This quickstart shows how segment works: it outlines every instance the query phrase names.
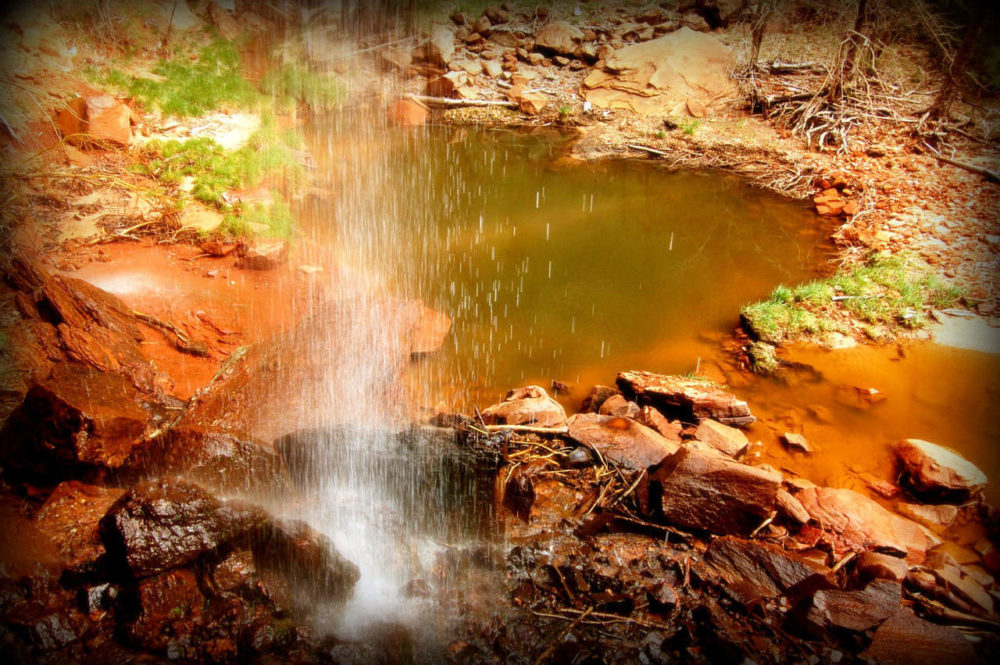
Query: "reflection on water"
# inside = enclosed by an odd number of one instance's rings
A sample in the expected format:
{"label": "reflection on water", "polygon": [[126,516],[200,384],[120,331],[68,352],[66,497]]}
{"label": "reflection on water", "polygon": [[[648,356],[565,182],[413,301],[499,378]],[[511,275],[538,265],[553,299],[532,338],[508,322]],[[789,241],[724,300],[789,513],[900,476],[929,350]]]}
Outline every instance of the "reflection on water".
{"label": "reflection on water", "polygon": [[[374,216],[367,235],[358,234],[348,216],[331,216],[325,208],[311,211],[315,233],[332,235],[340,267],[355,280],[375,280],[424,300],[454,318],[454,328],[443,354],[420,366],[410,381],[421,404],[434,404],[443,399],[457,409],[489,401],[510,387],[527,383],[606,381],[618,370],[633,368],[685,372],[696,367],[698,333],[732,328],[740,305],[767,294],[776,284],[811,278],[830,252],[823,230],[807,207],[752,188],[735,178],[719,174],[672,173],[653,163],[617,161],[555,167],[564,138],[552,132],[534,135],[431,127],[417,131],[396,129],[362,147],[336,134],[316,158],[321,172],[330,176],[329,187],[349,198],[351,212],[366,206]],[[372,201],[358,201],[348,185],[363,178]]]}

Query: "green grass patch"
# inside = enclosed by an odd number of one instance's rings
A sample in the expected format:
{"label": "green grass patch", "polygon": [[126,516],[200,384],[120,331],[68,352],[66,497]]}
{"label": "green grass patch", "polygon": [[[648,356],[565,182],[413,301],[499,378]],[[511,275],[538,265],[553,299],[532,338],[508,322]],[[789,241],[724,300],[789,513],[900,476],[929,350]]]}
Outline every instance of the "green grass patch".
{"label": "green grass patch", "polygon": [[905,255],[891,255],[875,253],[864,264],[825,279],[812,281],[792,288],[782,285],[776,288],[768,299],[743,307],[741,314],[745,327],[759,341],[776,344],[806,335],[835,330],[847,333],[851,320],[863,332],[873,339],[887,339],[898,328],[920,328],[927,323],[926,314],[928,309],[955,306],[965,298],[961,288],[946,283],[925,269],[919,268],[911,258]]}
{"label": "green grass patch", "polygon": [[194,60],[183,54],[177,54],[173,58],[158,63],[152,71],[156,78],[146,78],[131,76],[114,69],[105,76],[105,83],[126,91],[135,99],[147,107],[158,108],[165,114],[181,116],[197,116],[213,110],[229,107],[246,108],[253,106],[259,99],[259,93],[243,75],[240,55],[235,43],[217,40],[202,49]]}
{"label": "green grass patch", "polygon": [[305,173],[296,153],[301,147],[301,137],[295,132],[278,132],[273,120],[265,119],[261,127],[244,146],[234,151],[228,151],[210,138],[197,138],[186,140],[152,141],[145,146],[142,161],[134,167],[136,171],[154,178],[169,188],[178,188],[188,178],[193,179],[192,198],[225,210],[228,205],[223,195],[227,191],[255,186],[267,179],[279,179],[292,189],[303,180]]}
{"label": "green grass patch", "polygon": [[687,136],[693,136],[697,129],[700,127],[701,121],[697,119],[694,118],[690,119],[685,119],[678,122],[679,127]]}
{"label": "green grass patch", "polygon": [[340,104],[344,96],[343,86],[329,75],[292,65],[286,65],[281,68],[270,72],[261,79],[260,86],[262,92],[272,97],[277,105],[285,107],[293,103],[301,103],[317,111],[325,111],[332,110]]}
{"label": "green grass patch", "polygon": [[285,200],[276,195],[273,205],[268,206],[254,204],[240,211],[232,211],[226,214],[220,230],[227,235],[238,236],[264,235],[277,238],[292,239],[295,227],[295,223],[289,205]]}

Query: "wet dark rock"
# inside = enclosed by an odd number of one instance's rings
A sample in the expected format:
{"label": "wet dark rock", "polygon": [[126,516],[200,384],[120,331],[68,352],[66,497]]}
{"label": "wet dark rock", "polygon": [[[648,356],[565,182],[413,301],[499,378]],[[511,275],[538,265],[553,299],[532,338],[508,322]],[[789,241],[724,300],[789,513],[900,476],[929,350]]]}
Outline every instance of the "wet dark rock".
{"label": "wet dark rock", "polygon": [[633,418],[638,415],[640,409],[638,405],[633,402],[627,401],[621,394],[617,394],[611,396],[603,403],[598,411],[600,415],[619,417]]}
{"label": "wet dark rock", "polygon": [[138,477],[179,476],[199,485],[223,492],[242,492],[281,491],[290,488],[290,479],[282,456],[272,447],[247,437],[238,437],[232,434],[205,430],[199,427],[180,426],[171,429],[166,435],[136,447],[125,464],[125,470],[129,475]]}
{"label": "wet dark rock", "polygon": [[738,429],[724,425],[708,418],[699,424],[694,434],[694,438],[729,456],[734,458],[742,456],[749,446],[749,441],[745,434]]}
{"label": "wet dark rock", "polygon": [[973,464],[953,451],[940,445],[917,439],[907,439],[894,444],[893,451],[904,479],[910,489],[919,494],[954,503],[959,503],[967,499],[971,494],[984,488],[988,482],[985,474]]}
{"label": "wet dark rock", "polygon": [[536,495],[532,478],[532,473],[535,469],[530,466],[526,467],[519,467],[509,478],[504,486],[503,505],[522,521],[529,521],[531,510],[534,504]]}
{"label": "wet dark rock", "polygon": [[567,463],[571,466],[583,466],[591,464],[596,461],[589,448],[582,446],[578,446],[571,451],[567,457]]}
{"label": "wet dark rock", "polygon": [[713,419],[725,425],[741,427],[753,423],[756,419],[751,413],[748,405],[720,387],[704,380],[679,376],[661,375],[643,371],[631,371],[618,374],[617,384],[625,396],[640,404],[653,406],[669,418],[676,418],[689,422],[700,422],[706,419]]}
{"label": "wet dark rock", "polygon": [[413,598],[425,598],[430,596],[432,591],[429,585],[425,580],[417,578],[407,581],[401,590],[404,597]]}
{"label": "wet dark rock", "polygon": [[873,628],[899,611],[902,594],[902,587],[900,581],[876,579],[860,590],[821,589],[813,595],[803,619],[807,630],[821,637],[830,629],[841,629],[858,632]]}
{"label": "wet dark rock", "polygon": [[874,634],[870,647],[860,656],[875,660],[882,665],[937,665],[941,663],[972,664],[982,662],[978,657],[971,643],[956,628],[934,624],[919,618],[910,609],[902,609],[880,625]]}
{"label": "wet dark rock", "polygon": [[98,527],[100,519],[104,516],[112,504],[123,494],[123,490],[90,485],[77,481],[65,481],[54,490],[36,516],[36,526],[55,546],[66,569],[77,575],[95,575],[106,551],[100,536]]}
{"label": "wet dark rock", "polygon": [[615,395],[619,395],[622,393],[615,388],[602,385],[594,385],[583,401],[580,408],[581,412],[598,412],[605,401]]}
{"label": "wet dark rock", "polygon": [[137,485],[115,502],[100,523],[101,536],[110,556],[116,561],[123,561],[132,575],[140,578],[188,563],[228,542],[235,540],[267,521],[263,510],[236,503],[224,503],[196,485],[181,481],[155,481]]}
{"label": "wet dark rock", "polygon": [[566,414],[562,406],[548,395],[544,389],[539,386],[527,386],[509,391],[503,402],[488,407],[481,412],[486,423],[514,425],[529,425],[543,427],[560,427],[566,425]]}
{"label": "wet dark rock", "polygon": [[93,371],[78,364],[60,364],[49,379],[37,383],[29,389],[22,403],[9,417],[0,433],[0,459],[6,471],[37,482],[50,482],[87,475],[101,476],[120,467],[137,442],[149,431],[149,415],[139,406],[139,395],[135,387],[123,377],[110,373]]}
{"label": "wet dark rock", "polygon": [[235,549],[229,553],[212,568],[210,576],[212,587],[218,593],[235,595],[255,604],[263,602],[277,613],[290,613],[295,607],[293,594],[291,586],[284,576],[284,572],[262,567],[250,549]]}
{"label": "wet dark rock", "polygon": [[13,612],[5,612],[4,623],[11,630],[32,649],[36,652],[50,652],[78,642],[86,631],[88,623],[82,615],[62,610],[54,610],[45,603],[34,601],[19,604]]}
{"label": "wet dark rock", "polygon": [[252,548],[255,559],[262,567],[281,572],[297,590],[308,592],[311,596],[341,600],[347,597],[351,589],[361,576],[356,565],[342,557],[327,537],[300,521],[271,519],[261,524],[253,533]]}
{"label": "wet dark rock", "polygon": [[143,580],[139,583],[135,593],[136,610],[134,620],[127,623],[126,634],[127,641],[133,646],[158,652],[172,658],[193,658],[197,656],[190,634],[194,630],[203,626],[209,602],[200,590],[197,577],[193,570],[185,568],[165,572]]}
{"label": "wet dark rock", "polygon": [[678,449],[678,443],[669,441],[654,431],[629,418],[606,416],[589,413],[575,414],[569,421],[568,428],[569,437],[599,452],[604,458],[629,469],[638,471],[659,463]]}
{"label": "wet dark rock", "polygon": [[87,614],[91,614],[108,611],[112,610],[119,592],[117,587],[110,583],[106,582],[94,586],[84,587],[80,588],[77,593],[77,600],[81,611]]}
{"label": "wet dark rock", "polygon": [[746,605],[758,600],[777,597],[792,587],[815,575],[825,576],[830,572],[828,568],[803,555],[787,551],[777,545],[728,536],[712,539],[704,558],[716,575],[726,583],[726,590]]}
{"label": "wet dark rock", "polygon": [[650,585],[647,589],[648,598],[651,605],[656,610],[660,612],[664,612],[668,611],[676,606],[678,602],[678,596],[675,590],[669,584],[661,582],[657,582]]}
{"label": "wet dark rock", "polygon": [[709,531],[718,534],[746,534],[751,532],[774,512],[776,504],[776,494],[782,483],[782,474],[739,463],[720,455],[707,454],[685,447],[668,458],[657,468],[650,471],[648,507],[669,523],[692,529]]}
{"label": "wet dark rock", "polygon": [[918,525],[887,510],[874,501],[850,489],[822,488],[807,488],[795,493],[796,497],[821,529],[839,536],[855,551],[874,549],[905,555],[908,561],[918,563],[924,559],[929,548],[936,544],[935,540]]}

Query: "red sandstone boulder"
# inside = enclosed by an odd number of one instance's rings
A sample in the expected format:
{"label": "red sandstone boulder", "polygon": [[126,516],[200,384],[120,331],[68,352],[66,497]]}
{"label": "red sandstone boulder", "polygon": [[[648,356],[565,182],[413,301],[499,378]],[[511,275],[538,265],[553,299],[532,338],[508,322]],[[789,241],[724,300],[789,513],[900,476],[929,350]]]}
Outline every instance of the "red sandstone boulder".
{"label": "red sandstone boulder", "polygon": [[108,95],[86,97],[86,132],[89,137],[97,142],[114,144],[127,147],[132,142],[132,132],[131,127],[132,113],[129,107]]}
{"label": "red sandstone boulder", "polygon": [[749,445],[749,441],[745,434],[738,429],[724,425],[713,420],[704,420],[699,425],[694,434],[694,438],[731,457],[739,457],[745,453]]}
{"label": "red sandstone boulder", "polygon": [[652,405],[669,418],[677,418],[690,422],[700,422],[707,419],[713,419],[725,425],[744,426],[753,423],[756,419],[751,413],[747,403],[721,388],[705,380],[679,376],[670,376],[641,371],[619,373],[616,383],[626,397],[642,405]]}
{"label": "red sandstone boulder", "polygon": [[288,258],[288,246],[286,241],[278,239],[259,239],[249,245],[239,262],[239,267],[252,270],[272,270],[280,267],[286,263]]}
{"label": "red sandstone boulder", "polygon": [[628,401],[621,394],[615,394],[606,399],[597,412],[601,415],[620,417],[633,418],[638,415],[640,408],[633,402]]}
{"label": "red sandstone boulder", "polygon": [[429,114],[427,109],[413,101],[406,99],[402,99],[391,105],[387,110],[387,114],[390,120],[397,124],[404,126],[418,126],[424,124],[427,120]]}
{"label": "red sandstone boulder", "polygon": [[528,386],[511,390],[502,402],[488,407],[481,412],[486,423],[514,425],[527,425],[543,427],[560,427],[566,424],[565,410],[558,402],[548,396],[547,392],[541,386]]}
{"label": "red sandstone boulder", "polygon": [[953,451],[940,445],[917,439],[907,439],[894,444],[893,451],[905,480],[911,489],[920,494],[931,495],[957,503],[966,500],[970,494],[985,488],[987,481],[985,474],[973,464]]}
{"label": "red sandstone boulder", "polygon": [[704,558],[719,577],[726,582],[729,593],[737,593],[741,602],[748,604],[763,599],[776,597],[801,582],[815,575],[825,575],[830,572],[829,568],[803,555],[787,551],[774,544],[728,536],[712,539]]}
{"label": "red sandstone boulder", "polygon": [[669,441],[654,431],[628,418],[585,413],[575,415],[570,418],[568,426],[568,433],[571,438],[597,451],[607,460],[626,468],[638,471],[657,464],[678,450],[678,443]]}
{"label": "red sandstone boulder", "polygon": [[981,662],[970,642],[954,627],[937,625],[916,617],[909,608],[899,611],[879,626],[875,632],[870,647],[861,656],[875,661],[882,665],[937,665],[941,663],[972,664]]}
{"label": "red sandstone boulder", "polygon": [[139,405],[139,395],[134,386],[121,376],[104,372],[96,372],[75,364],[62,364],[57,367],[51,378],[36,384],[28,390],[21,405],[10,415],[0,433],[0,460],[8,473],[13,472],[32,480],[43,481],[59,480],[82,475],[102,476],[121,467],[134,447],[149,431],[149,416]]}
{"label": "red sandstone boulder", "polygon": [[669,523],[692,529],[708,531],[718,534],[749,534],[774,512],[776,505],[776,496],[783,480],[780,473],[739,463],[717,453],[707,454],[685,446],[650,472],[648,505],[654,514],[658,513]]}
{"label": "red sandstone boulder", "polygon": [[282,457],[274,448],[249,438],[240,438],[232,434],[209,431],[196,427],[181,425],[171,429],[164,436],[137,446],[125,464],[125,469],[134,477],[177,476],[219,492],[242,492],[279,491],[290,488],[290,479]]}
{"label": "red sandstone boulder", "polygon": [[855,573],[863,580],[869,581],[873,579],[886,579],[896,581],[902,581],[906,577],[909,567],[903,559],[890,555],[872,551],[867,551],[860,554],[856,560]]}
{"label": "red sandstone boulder", "polygon": [[875,627],[899,611],[902,595],[902,587],[900,582],[895,580],[875,579],[862,589],[854,590],[822,589],[814,594],[804,614],[803,620],[808,631],[821,636],[831,629],[841,629],[859,632]]}
{"label": "red sandstone boulder", "polygon": [[640,408],[639,412],[633,417],[639,423],[659,433],[669,441],[678,442],[682,442],[681,434],[683,430],[683,425],[677,421],[670,421],[657,410],[649,406],[645,406]]}
{"label": "red sandstone boulder", "polygon": [[123,494],[123,490],[89,485],[73,479],[60,484],[51,494],[36,516],[36,524],[39,530],[46,535],[56,548],[66,569],[78,574],[88,574],[96,572],[101,558],[105,553],[105,548],[100,538],[98,523],[110,506]]}
{"label": "red sandstone boulder", "polygon": [[424,306],[423,311],[412,335],[410,346],[410,353],[417,356],[429,354],[439,350],[443,345],[446,338],[452,327],[452,320],[447,314]]}
{"label": "red sandstone boulder", "polygon": [[938,542],[918,525],[887,510],[874,501],[852,490],[823,487],[803,489],[795,495],[814,521],[824,530],[842,538],[853,550],[860,551],[874,549],[899,553],[906,556],[908,561],[918,563],[925,558],[927,550]]}
{"label": "red sandstone boulder", "polygon": [[540,51],[561,55],[571,56],[575,54],[583,37],[583,32],[575,26],[565,21],[553,21],[542,28],[535,34],[535,47]]}
{"label": "red sandstone boulder", "polygon": [[776,495],[776,504],[778,512],[784,516],[786,520],[793,524],[806,524],[810,518],[809,514],[798,500],[791,494],[783,489],[779,489]]}
{"label": "red sandstone boulder", "polygon": [[426,39],[423,43],[412,51],[413,60],[427,63],[444,68],[454,59],[455,47],[455,35],[453,29],[449,26],[441,24],[436,24],[431,27]]}

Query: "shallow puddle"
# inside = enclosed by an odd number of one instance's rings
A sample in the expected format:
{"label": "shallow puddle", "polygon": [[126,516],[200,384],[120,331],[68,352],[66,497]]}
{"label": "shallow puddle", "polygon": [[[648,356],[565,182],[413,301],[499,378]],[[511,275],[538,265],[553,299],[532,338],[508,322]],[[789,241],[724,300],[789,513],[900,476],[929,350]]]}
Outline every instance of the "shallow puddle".
{"label": "shallow puddle", "polygon": [[[877,347],[862,346],[832,351],[806,347],[791,348],[787,358],[812,366],[816,373],[798,372],[787,381],[753,380],[737,390],[765,424],[757,424],[749,435],[764,442],[761,460],[796,472],[818,483],[867,491],[861,474],[870,473],[882,479],[895,481],[890,445],[901,438],[919,438],[951,447],[980,467],[991,481],[986,498],[995,504],[1000,497],[996,481],[1000,476],[1000,420],[995,412],[1000,394],[1000,355],[924,342],[912,342],[901,346]],[[811,455],[786,452],[777,438],[785,431],[804,433],[816,451]],[[878,391],[873,399],[864,397],[863,392],[871,387]]]}

